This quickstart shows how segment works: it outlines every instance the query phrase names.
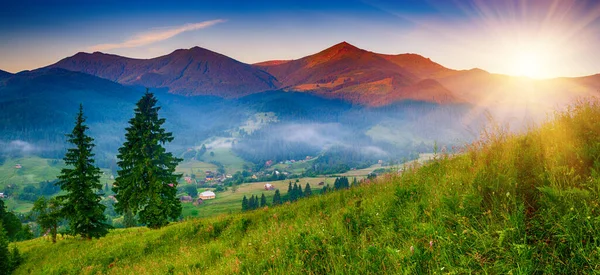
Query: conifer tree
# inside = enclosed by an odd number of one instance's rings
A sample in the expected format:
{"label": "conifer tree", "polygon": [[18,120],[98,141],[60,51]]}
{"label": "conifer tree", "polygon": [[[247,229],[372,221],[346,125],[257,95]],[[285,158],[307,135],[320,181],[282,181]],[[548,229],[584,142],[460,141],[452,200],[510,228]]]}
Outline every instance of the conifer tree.
{"label": "conifer tree", "polygon": [[101,174],[100,169],[95,166],[94,155],[92,152],[94,146],[93,139],[86,134],[87,127],[83,113],[83,108],[80,104],[79,112],[76,119],[76,124],[72,132],[66,135],[69,143],[73,144],[75,147],[67,150],[64,159],[67,168],[63,168],[58,178],[58,186],[67,193],[56,198],[62,203],[62,216],[68,219],[71,234],[76,235],[80,235],[87,239],[104,237],[107,233],[110,226],[106,224],[106,218],[104,215],[105,206],[100,203],[101,198],[97,193],[101,190],[102,186],[99,179]]}
{"label": "conifer tree", "polygon": [[249,203],[247,197],[244,195],[242,202],[242,211],[247,211],[249,207]]}
{"label": "conifer tree", "polygon": [[137,214],[140,222],[154,229],[167,225],[169,221],[177,219],[181,213],[181,202],[176,198],[178,174],[174,174],[176,165],[182,160],[175,157],[162,146],[173,140],[172,133],[166,131],[162,126],[165,122],[165,118],[159,118],[158,112],[161,108],[156,106],[157,100],[152,93],[146,92],[143,97],[137,102],[133,118],[129,120],[129,125],[126,129],[126,141],[119,150],[118,159],[118,164],[121,169],[118,173],[113,189],[116,199],[115,210],[119,213],[128,214],[133,217]]}
{"label": "conifer tree", "polygon": [[278,188],[275,192],[273,199],[273,205],[278,205],[282,203],[281,198],[280,192]]}
{"label": "conifer tree", "polygon": [[12,269],[12,265],[11,256],[8,247],[9,242],[8,237],[5,231],[1,221],[0,222],[0,274],[10,274]]}
{"label": "conifer tree", "polygon": [[312,195],[312,191],[310,186],[308,182],[307,182],[305,187],[303,196],[306,197],[310,197]]}
{"label": "conifer tree", "polygon": [[292,183],[293,182],[289,181],[288,185],[287,200],[290,201],[294,201],[292,200],[293,192],[293,188]]}
{"label": "conifer tree", "polygon": [[295,190],[296,200],[301,198],[303,197],[303,193],[302,188],[300,183],[296,184],[298,185],[295,184],[294,188]]}
{"label": "conifer tree", "polygon": [[261,197],[260,203],[260,207],[265,207],[267,205],[266,196],[265,197],[264,192]]}

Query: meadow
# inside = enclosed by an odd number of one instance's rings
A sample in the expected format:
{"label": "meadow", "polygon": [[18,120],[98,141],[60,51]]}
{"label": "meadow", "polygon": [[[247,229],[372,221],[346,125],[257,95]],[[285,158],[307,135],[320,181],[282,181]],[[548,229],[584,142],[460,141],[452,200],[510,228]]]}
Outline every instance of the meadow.
{"label": "meadow", "polygon": [[567,274],[597,273],[600,268],[600,108],[598,100],[581,101],[562,113],[557,113],[552,120],[523,134],[513,134],[499,127],[491,127],[478,141],[455,152],[440,152],[427,164],[406,166],[402,174],[392,173],[357,187],[315,196],[289,204],[236,214],[229,214],[174,223],[159,230],[140,228],[114,230],[105,238],[89,241],[71,237],[54,244],[43,238],[17,243],[26,261],[17,269],[16,274],[95,274],[99,273],[120,274],[396,274],[472,273],[511,274]]}

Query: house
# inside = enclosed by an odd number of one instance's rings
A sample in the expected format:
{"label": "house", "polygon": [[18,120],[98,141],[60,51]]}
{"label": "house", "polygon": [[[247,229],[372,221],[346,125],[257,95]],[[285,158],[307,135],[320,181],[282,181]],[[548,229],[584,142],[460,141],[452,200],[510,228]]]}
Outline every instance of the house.
{"label": "house", "polygon": [[203,203],[204,202],[203,199],[199,198],[197,200],[193,202],[193,205],[197,206]]}
{"label": "house", "polygon": [[22,165],[20,164],[16,164],[15,167],[17,169],[21,169],[22,167]]}
{"label": "house", "polygon": [[5,197],[4,193],[0,193],[0,198],[5,198]]}
{"label": "house", "polygon": [[203,192],[199,195],[200,199],[205,200],[210,199],[214,199],[216,196],[214,192],[210,191],[205,191]]}
{"label": "house", "polygon": [[268,183],[267,182],[264,186],[264,189],[268,191],[270,190],[274,190],[275,189],[273,185]]}
{"label": "house", "polygon": [[193,198],[190,196],[186,196],[188,195],[180,197],[180,201],[183,202],[193,202]]}
{"label": "house", "polygon": [[253,176],[250,178],[254,179],[258,179],[259,178],[255,175],[251,175]]}
{"label": "house", "polygon": [[265,166],[270,166],[274,163],[273,162],[272,160],[268,160],[267,162],[266,160]]}

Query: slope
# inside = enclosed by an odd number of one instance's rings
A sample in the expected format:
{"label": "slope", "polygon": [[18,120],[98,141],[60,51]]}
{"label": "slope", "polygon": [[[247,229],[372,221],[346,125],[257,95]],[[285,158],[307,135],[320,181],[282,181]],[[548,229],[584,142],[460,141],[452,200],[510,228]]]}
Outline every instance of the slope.
{"label": "slope", "polygon": [[258,92],[276,89],[278,84],[272,76],[258,69],[225,56],[199,47],[194,47],[190,49],[181,49],[164,56],[150,59],[135,59],[96,52],[92,54],[80,53],[62,60],[50,67],[82,72],[111,80],[127,85],[137,85],[155,88],[168,88],[171,93],[183,95],[214,95],[229,98],[233,98]]}
{"label": "slope", "polygon": [[71,238],[61,240],[55,246],[43,238],[16,244],[25,256],[25,263],[17,270],[16,274],[37,273],[53,274],[64,273],[156,274],[177,273],[229,274],[235,273],[314,274],[334,273],[382,274],[413,273],[582,273],[600,268],[600,255],[596,252],[600,241],[600,187],[599,174],[600,137],[594,133],[600,132],[600,102],[588,101],[571,107],[568,112],[557,114],[554,120],[525,134],[517,135],[502,132],[488,133],[482,140],[466,147],[456,155],[440,154],[434,161],[420,168],[406,167],[401,175],[391,174],[360,186],[306,199],[287,205],[266,208],[242,214],[186,221],[153,231],[141,228],[113,231],[104,239],[87,241]]}

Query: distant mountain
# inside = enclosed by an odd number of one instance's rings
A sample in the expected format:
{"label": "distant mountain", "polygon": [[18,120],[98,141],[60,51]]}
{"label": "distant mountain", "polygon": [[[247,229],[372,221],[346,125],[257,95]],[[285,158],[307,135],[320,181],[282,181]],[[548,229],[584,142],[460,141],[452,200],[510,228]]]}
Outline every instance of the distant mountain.
{"label": "distant mountain", "polygon": [[171,93],[190,96],[205,95],[214,95],[226,98],[234,98],[254,93],[276,89],[279,85],[273,76],[255,67],[235,60],[226,56],[198,47],[185,50],[177,50],[170,54],[152,59],[135,59],[96,52],[92,54],[86,53],[79,53],[71,57],[66,58],[49,67],[59,68],[86,73],[127,85],[136,85],[154,88],[168,88]]}
{"label": "distant mountain", "polygon": [[434,80],[424,78],[422,71],[427,72],[426,68],[413,71],[413,65],[402,57],[387,56],[360,49],[346,42],[342,42],[316,54],[292,61],[274,61],[255,64],[256,67],[263,69],[276,77],[284,89],[292,91],[302,91],[317,94],[329,98],[338,98],[355,103],[373,106],[379,106],[402,100],[416,100],[440,103],[455,103],[463,101]]}
{"label": "distant mountain", "polygon": [[[12,141],[21,141],[30,144],[34,154],[52,157],[62,157],[65,141],[64,134],[72,130],[76,112],[80,103],[84,105],[84,114],[88,119],[91,135],[96,139],[97,153],[101,160],[104,153],[112,155],[121,144],[127,122],[133,115],[135,104],[143,94],[143,89],[125,86],[105,79],[82,73],[56,68],[50,68],[18,73],[0,82],[0,145]],[[167,93],[163,90],[153,88],[161,107],[160,116],[166,118],[166,128],[177,136],[171,146],[179,148],[192,145],[224,130],[240,124],[247,116],[247,107],[234,104],[222,98],[207,96],[186,97]],[[0,148],[0,156],[6,153],[21,153],[19,152],[6,152],[5,148]]]}
{"label": "distant mountain", "polygon": [[0,70],[0,80],[3,79],[7,78],[13,75],[13,74],[10,73],[2,70]]}

